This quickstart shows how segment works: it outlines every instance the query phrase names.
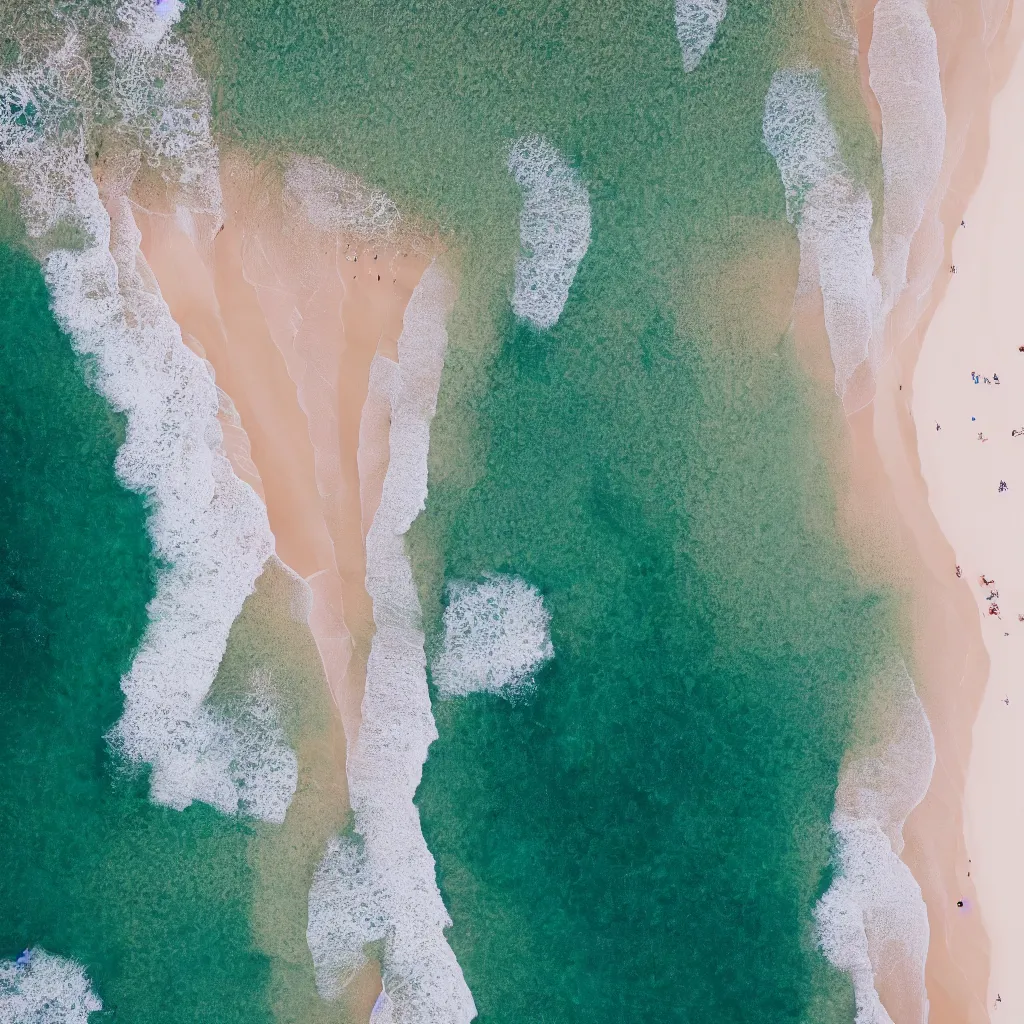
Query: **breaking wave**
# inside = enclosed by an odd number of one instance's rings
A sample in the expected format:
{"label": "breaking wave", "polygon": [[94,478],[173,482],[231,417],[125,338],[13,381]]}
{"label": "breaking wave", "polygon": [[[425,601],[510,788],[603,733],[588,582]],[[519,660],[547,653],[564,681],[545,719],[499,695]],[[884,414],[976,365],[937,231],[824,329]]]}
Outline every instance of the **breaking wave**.
{"label": "breaking wave", "polygon": [[404,536],[426,502],[429,425],[435,410],[447,341],[445,323],[453,301],[453,288],[436,265],[430,265],[410,299],[398,343],[399,363],[377,354],[371,370],[371,387],[386,396],[391,405],[390,458],[379,505],[367,537],[367,587],[373,602],[375,632],[368,661],[360,731],[348,757],[349,790],[354,816],[354,835],[331,839],[310,890],[307,935],[319,992],[324,999],[336,998],[366,960],[365,944],[379,942],[381,974],[388,1001],[384,1008],[396,1024],[465,1024],[476,1015],[474,1001],[443,931],[452,924],[435,882],[435,864],[423,838],[414,797],[430,745],[437,736],[427,686],[425,648],[417,593]]}
{"label": "breaking wave", "polygon": [[591,216],[589,196],[577,173],[546,139],[537,134],[520,138],[513,146],[508,157],[508,168],[523,192],[523,206],[520,218],[520,237],[523,253],[517,261],[512,306],[517,315],[542,329],[552,328],[560,317],[579,266],[590,244]]}
{"label": "breaking wave", "polygon": [[918,0],[880,0],[874,11],[872,38],[868,54],[870,85],[878,101],[882,120],[882,161],[884,196],[881,283],[886,312],[895,304],[906,284],[911,241],[922,222],[925,206],[938,181],[945,149],[946,121],[940,82],[936,36],[924,4]]}
{"label": "breaking wave", "polygon": [[[114,465],[122,484],[149,499],[148,528],[156,557],[163,563],[140,649],[121,684],[126,704],[109,740],[130,762],[151,764],[151,799],[179,809],[198,799],[225,811],[281,821],[297,784],[297,765],[266,699],[258,697],[236,723],[204,704],[223,655],[230,628],[274,547],[264,507],[252,490],[236,478],[221,448],[217,388],[203,363],[185,344],[145,265],[125,191],[132,178],[110,183],[107,211],[86,159],[86,139],[92,126],[92,69],[73,30],[61,48],[0,80],[0,158],[15,171],[28,233],[50,251],[43,264],[55,318],[91,367],[93,385],[126,420],[126,438]],[[110,33],[115,99],[122,94],[121,109],[134,109],[126,97],[127,81],[164,76],[160,96],[192,95],[195,81],[187,53],[165,31],[166,21],[147,0],[120,5]],[[216,177],[216,158],[206,121],[193,108],[153,110],[154,131],[145,132],[140,121],[124,122],[170,179],[193,189]],[[80,241],[73,247],[52,246],[53,229],[76,229]],[[188,139],[175,143],[173,126],[181,121],[193,126]],[[219,190],[204,198],[219,208]]]}
{"label": "breaking wave", "polygon": [[442,650],[432,666],[432,678],[441,696],[455,696],[481,691],[515,698],[534,686],[534,673],[555,655],[550,636],[550,616],[538,591],[518,577],[495,575],[482,582],[456,581],[448,585],[448,603],[443,616],[444,636]]}
{"label": "breaking wave", "polygon": [[900,1019],[925,1024],[929,1011],[923,976],[929,940],[928,918],[921,891],[908,866],[899,858],[904,846],[902,829],[907,817],[927,793],[935,762],[934,742],[927,716],[902,662],[884,683],[891,698],[882,722],[882,738],[843,768],[831,821],[836,843],[836,876],[815,909],[820,945],[830,963],[852,976],[859,1024],[893,1024],[879,996],[880,984],[907,1009]]}
{"label": "breaking wave", "polygon": [[82,965],[73,960],[54,955],[37,947],[25,951],[16,960],[0,960],[0,1024],[87,1024],[89,1014],[103,1009],[102,1001],[95,995]]}
{"label": "breaking wave", "polygon": [[695,70],[703,56],[714,40],[719,26],[727,12],[727,0],[676,0],[675,15],[677,35],[682,52],[683,69],[688,73]]}
{"label": "breaking wave", "polygon": [[797,226],[801,260],[801,284],[807,288],[813,281],[821,290],[838,395],[842,396],[857,367],[871,356],[881,317],[881,289],[874,275],[874,258],[871,247],[872,204],[865,188],[854,182],[839,154],[838,138],[828,116],[819,72],[808,68],[790,68],[775,72],[765,101],[763,134],[766,146],[776,161],[785,191],[788,219]]}
{"label": "breaking wave", "polygon": [[296,155],[291,160],[285,174],[286,192],[301,205],[310,222],[320,230],[353,232],[363,235],[383,234],[390,235],[399,223],[400,217],[396,206],[382,191],[370,189],[356,176],[345,172],[319,159]]}

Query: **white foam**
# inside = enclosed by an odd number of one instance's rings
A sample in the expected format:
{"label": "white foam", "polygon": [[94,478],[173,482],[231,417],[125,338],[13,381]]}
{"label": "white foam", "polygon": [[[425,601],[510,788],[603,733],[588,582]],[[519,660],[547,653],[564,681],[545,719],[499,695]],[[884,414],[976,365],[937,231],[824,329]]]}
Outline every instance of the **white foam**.
{"label": "white foam", "polygon": [[879,327],[881,312],[881,289],[874,275],[874,259],[870,242],[872,207],[866,189],[855,183],[840,156],[837,136],[828,116],[819,72],[808,68],[790,68],[775,72],[765,102],[763,132],[766,145],[776,161],[785,190],[788,219],[797,226],[801,257],[801,281],[805,286],[811,282],[821,289],[826,325],[835,372],[837,393],[842,396],[856,368],[868,358]]}
{"label": "white foam", "polygon": [[83,966],[76,961],[51,954],[37,947],[28,951],[32,958],[22,965],[12,960],[0,960],[0,1024],[87,1024],[90,1013],[102,1010],[103,1004],[93,991]]}
{"label": "white foam", "polygon": [[311,223],[323,231],[345,231],[365,236],[391,234],[398,225],[400,218],[397,208],[384,192],[368,188],[358,177],[343,171],[317,158],[292,156],[285,174],[286,193],[301,205]]}
{"label": "white foam", "polygon": [[520,218],[520,236],[523,253],[517,261],[512,305],[516,314],[542,329],[552,328],[560,317],[579,266],[590,244],[591,220],[589,196],[577,173],[545,138],[530,134],[518,140],[509,152],[508,167],[523,193],[523,206]]}
{"label": "white foam", "polygon": [[465,1024],[476,1015],[474,1001],[443,931],[452,925],[435,882],[435,864],[423,838],[414,797],[430,745],[437,736],[427,687],[424,642],[417,591],[405,545],[405,534],[426,502],[429,425],[434,413],[447,341],[445,325],[454,293],[443,273],[432,263],[410,298],[398,344],[399,364],[377,355],[370,387],[382,389],[391,404],[390,457],[379,505],[367,537],[367,589],[372,599],[375,631],[368,661],[360,731],[348,757],[349,788],[356,835],[330,841],[310,892],[307,938],[316,970],[317,987],[325,999],[335,997],[364,962],[364,944],[379,941],[381,971],[395,1024]]}
{"label": "white foam", "polygon": [[167,30],[180,16],[181,4],[176,0],[157,5],[148,0],[120,0],[109,34],[113,64],[110,91],[119,119],[116,130],[140,151],[142,157],[184,192],[184,197],[192,207],[219,212],[221,203],[217,149],[213,143],[209,120],[209,98],[205,85],[197,75],[185,45]]}
{"label": "white foam", "polygon": [[884,202],[881,271],[881,286],[886,312],[895,304],[906,285],[911,240],[922,223],[925,207],[939,179],[945,147],[946,120],[940,83],[936,36],[922,0],[881,0],[874,8],[872,39],[868,53],[869,81],[880,107],[882,123],[882,159]]}
{"label": "white foam", "polygon": [[703,56],[714,40],[719,26],[727,12],[727,0],[676,0],[675,13],[677,36],[681,48],[684,71],[688,73],[695,70]]}
{"label": "white foam", "polygon": [[432,678],[441,696],[463,695],[476,691],[489,692],[512,698],[529,691],[534,685],[534,673],[555,655],[550,636],[550,616],[538,591],[517,576],[495,575],[480,583],[456,581],[448,586],[448,603],[443,616],[444,636],[442,650],[432,666]]}
{"label": "white foam", "polygon": [[918,883],[899,855],[903,849],[903,823],[928,790],[935,761],[934,741],[927,717],[902,662],[880,684],[889,700],[881,725],[882,738],[844,765],[831,821],[836,843],[836,875],[814,911],[822,950],[833,965],[852,975],[857,1009],[856,1024],[893,1024],[878,996],[879,987],[896,994],[906,1011],[899,1019],[925,1023],[929,1012],[923,974],[930,935],[927,912]]}
{"label": "white foam", "polygon": [[370,1019],[370,1024],[394,1024],[394,1006],[386,990],[382,988],[381,992],[378,996],[371,1010]]}
{"label": "white foam", "polygon": [[[0,157],[14,169],[29,235],[40,238],[61,222],[77,225],[87,238],[81,250],[58,249],[47,255],[44,268],[55,317],[81,354],[90,358],[97,390],[126,418],[126,437],[114,464],[123,485],[149,498],[148,527],[155,555],[165,564],[148,610],[150,622],[129,672],[123,678],[124,712],[109,738],[130,762],[152,764],[151,799],[180,809],[199,799],[227,813],[252,813],[280,822],[296,787],[296,758],[258,700],[244,723],[232,723],[203,704],[224,653],[230,628],[274,547],[264,507],[253,491],[235,477],[221,448],[217,390],[201,359],[188,349],[161,296],[146,288],[138,232],[125,197],[112,204],[117,214],[113,227],[85,158],[84,140],[89,124],[92,86],[87,63],[72,32],[61,50],[33,68],[19,70],[0,81]],[[30,103],[39,111],[31,124],[20,124],[16,114]],[[69,125],[68,112],[77,105],[79,121]]]}

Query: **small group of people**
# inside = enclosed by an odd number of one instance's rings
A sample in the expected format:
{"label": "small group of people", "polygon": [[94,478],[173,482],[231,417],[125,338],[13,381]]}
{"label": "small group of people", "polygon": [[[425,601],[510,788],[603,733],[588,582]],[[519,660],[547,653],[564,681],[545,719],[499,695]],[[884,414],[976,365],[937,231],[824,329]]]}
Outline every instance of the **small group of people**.
{"label": "small group of people", "polygon": [[982,383],[999,385],[1001,383],[997,373],[993,373],[991,377],[986,376],[979,376],[973,369],[971,372],[972,382],[976,384]]}

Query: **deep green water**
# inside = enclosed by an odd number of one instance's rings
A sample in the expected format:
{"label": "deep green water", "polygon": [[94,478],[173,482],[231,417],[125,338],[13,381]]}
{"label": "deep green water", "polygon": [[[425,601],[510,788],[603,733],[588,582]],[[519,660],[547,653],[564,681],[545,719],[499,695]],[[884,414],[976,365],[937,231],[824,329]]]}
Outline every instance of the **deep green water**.
{"label": "deep green water", "polygon": [[[830,54],[813,8],[796,2],[734,3],[698,73],[683,76],[669,3],[325,3],[318,0],[202,0],[185,29],[214,83],[219,131],[257,151],[294,148],[322,155],[386,188],[404,210],[445,232],[461,289],[432,447],[431,496],[411,538],[428,620],[436,642],[444,580],[513,571],[541,588],[551,613],[556,659],[541,675],[534,702],[515,705],[483,696],[434,704],[441,737],[431,750],[417,802],[454,925],[450,937],[484,1021],[849,1021],[853,993],[814,948],[810,910],[828,881],[828,819],[851,720],[888,637],[888,599],[857,586],[835,533],[831,493],[817,434],[830,398],[805,381],[783,332],[788,297],[750,305],[707,301],[730,293],[728,256],[757,251],[732,282],[737,293],[759,295],[740,274],[761,279],[769,296],[796,273],[778,173],[761,140],[762,102],[773,70],[802,53]],[[592,196],[593,238],[559,325],[545,334],[512,320],[507,303],[517,242],[518,195],[503,163],[508,143],[525,132],[542,132],[579,168]],[[858,167],[878,168],[861,110],[843,101],[855,91],[835,52],[827,70],[836,120]]]}
{"label": "deep green water", "polygon": [[6,245],[0,247],[0,774],[0,828],[5,856],[0,879],[0,956],[11,957],[33,944],[83,963],[112,1020],[142,1024],[194,1021],[268,1022],[268,960],[254,948],[251,931],[250,829],[197,804],[182,813],[150,804],[148,779],[117,774],[103,737],[120,715],[123,699],[118,682],[143,631],[154,574],[141,499],[127,493],[114,478],[113,460],[123,427],[85,382],[82,367],[48,311],[48,297],[39,267],[28,255]]}

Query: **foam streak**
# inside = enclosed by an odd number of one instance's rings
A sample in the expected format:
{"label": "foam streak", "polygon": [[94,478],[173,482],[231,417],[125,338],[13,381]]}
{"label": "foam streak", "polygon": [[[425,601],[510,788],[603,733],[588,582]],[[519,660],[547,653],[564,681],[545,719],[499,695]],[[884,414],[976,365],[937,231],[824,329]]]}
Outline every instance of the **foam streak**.
{"label": "foam streak", "polygon": [[902,830],[906,818],[927,792],[935,762],[934,742],[928,719],[902,662],[883,684],[891,700],[882,721],[883,738],[843,767],[831,822],[836,841],[837,875],[815,909],[821,947],[834,966],[850,974],[854,985],[858,1024],[893,1024],[879,996],[880,985],[907,1010],[900,1019],[925,1024],[929,1012],[923,977],[929,939],[928,918],[920,887],[900,857],[904,844]]}
{"label": "foam streak", "polygon": [[550,618],[539,592],[517,576],[489,576],[484,582],[456,581],[448,586],[448,604],[444,613],[444,645],[432,668],[432,678],[441,696],[457,696],[477,691],[493,693],[513,699],[534,689],[534,672],[555,655],[549,635]]}
{"label": "foam streak", "polygon": [[681,48],[684,71],[688,73],[694,71],[702,58],[715,39],[719,26],[727,12],[727,0],[676,0],[675,9],[675,17],[678,40]]}
{"label": "foam streak", "polygon": [[517,262],[512,306],[516,314],[541,329],[549,329],[556,324],[562,313],[579,266],[590,244],[591,217],[589,196],[577,173],[547,140],[537,134],[520,138],[509,152],[508,167],[523,193],[523,206],[520,218],[520,235],[523,253]]}
{"label": "foam streak", "polygon": [[367,589],[371,596],[376,629],[368,662],[360,731],[347,761],[356,836],[331,840],[310,890],[307,938],[315,966],[318,988],[324,998],[335,998],[365,961],[364,944],[381,942],[381,970],[394,1024],[465,1024],[477,1014],[473,999],[443,932],[452,924],[435,882],[435,864],[423,838],[414,797],[430,745],[437,736],[427,686],[424,638],[417,592],[404,536],[426,502],[429,425],[433,416],[447,342],[445,323],[452,304],[452,287],[440,270],[431,264],[409,301],[398,346],[399,364],[377,355],[371,373],[371,386],[387,395],[391,403],[390,457],[381,500],[367,537]]}
{"label": "foam streak", "polygon": [[89,1014],[103,1009],[102,1001],[93,992],[84,968],[75,961],[51,954],[39,947],[24,951],[17,961],[0,959],[0,1024],[87,1024]]}
{"label": "foam streak", "polygon": [[[125,486],[149,499],[148,528],[156,557],[167,567],[160,573],[141,647],[121,683],[125,698],[124,712],[109,739],[131,762],[152,764],[151,794],[154,801],[181,809],[198,799],[225,811],[282,821],[297,781],[297,764],[266,701],[256,700],[240,722],[232,723],[203,704],[224,653],[230,628],[274,547],[265,510],[253,491],[235,477],[221,449],[217,390],[203,362],[186,347],[162,297],[145,286],[138,232],[124,196],[112,203],[116,216],[112,224],[84,155],[91,114],[91,71],[72,32],[60,51],[0,82],[0,157],[12,167],[20,188],[23,212],[30,235],[43,240],[54,228],[76,228],[85,241],[79,247],[53,248],[43,267],[56,319],[95,370],[94,386],[126,420],[126,440],[118,452],[114,468]],[[151,5],[143,3],[150,19],[158,19]],[[80,112],[70,128],[67,111]],[[127,31],[123,20],[113,33]]]}

